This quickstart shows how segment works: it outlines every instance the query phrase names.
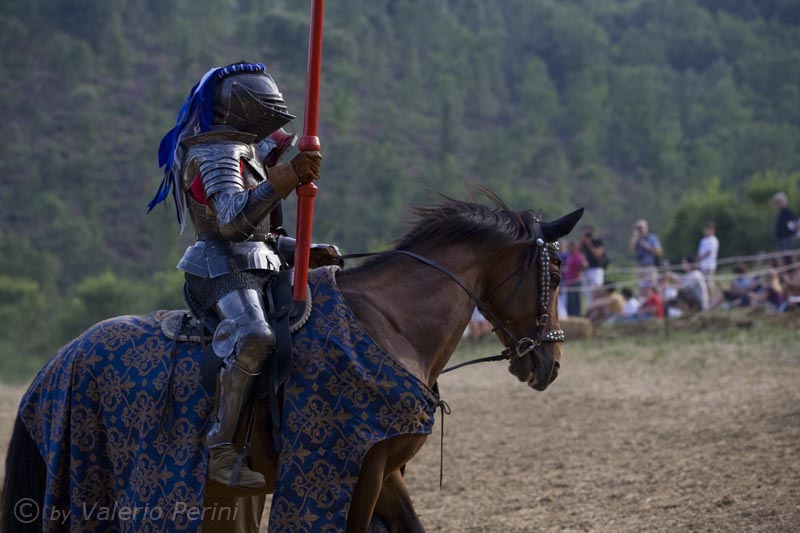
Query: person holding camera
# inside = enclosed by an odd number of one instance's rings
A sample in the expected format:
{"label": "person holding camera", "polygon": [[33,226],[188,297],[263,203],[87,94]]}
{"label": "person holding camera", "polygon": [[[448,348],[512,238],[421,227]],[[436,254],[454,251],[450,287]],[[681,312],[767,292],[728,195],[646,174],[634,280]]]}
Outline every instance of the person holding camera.
{"label": "person holding camera", "polygon": [[604,297],[605,295],[599,293],[604,284],[604,270],[608,263],[607,256],[602,239],[595,237],[595,227],[588,225],[583,228],[583,234],[580,248],[587,261],[588,266],[582,273],[582,284],[586,291],[586,307],[590,306],[596,297]]}
{"label": "person holding camera", "polygon": [[641,219],[634,224],[631,238],[629,244],[629,248],[634,255],[636,264],[637,282],[640,287],[652,286],[656,286],[658,281],[658,267],[660,264],[660,257],[663,252],[660,241],[657,235],[649,231],[649,226],[647,220]]}

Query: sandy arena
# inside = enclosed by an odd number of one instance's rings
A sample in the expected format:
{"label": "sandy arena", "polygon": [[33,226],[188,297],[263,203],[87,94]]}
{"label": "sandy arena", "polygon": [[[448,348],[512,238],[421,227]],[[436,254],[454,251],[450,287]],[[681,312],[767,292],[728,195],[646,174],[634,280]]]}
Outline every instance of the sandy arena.
{"label": "sandy arena", "polygon": [[[733,330],[714,334],[690,334],[667,340],[659,336],[644,337],[638,344],[631,340],[608,340],[567,344],[561,375],[550,389],[540,394],[515,381],[501,362],[460,370],[441,379],[441,390],[454,413],[445,420],[444,487],[439,491],[439,427],[406,473],[418,512],[428,531],[463,532],[615,531],[796,531],[800,522],[800,333],[783,333],[777,341],[767,332]],[[4,456],[16,403],[25,388],[7,386],[0,393],[0,456]]]}
{"label": "sandy arena", "polygon": [[[445,421],[445,474],[443,491],[438,489],[439,429],[409,468],[408,477],[417,508],[428,531],[459,532],[610,531],[796,531],[800,525],[800,336],[773,342],[736,331],[730,341],[686,339],[669,343],[658,337],[649,349],[627,341],[568,344],[560,378],[545,393],[537,393],[516,382],[501,363],[462,370],[441,380],[442,393],[454,412]],[[762,353],[751,351],[761,345]]]}

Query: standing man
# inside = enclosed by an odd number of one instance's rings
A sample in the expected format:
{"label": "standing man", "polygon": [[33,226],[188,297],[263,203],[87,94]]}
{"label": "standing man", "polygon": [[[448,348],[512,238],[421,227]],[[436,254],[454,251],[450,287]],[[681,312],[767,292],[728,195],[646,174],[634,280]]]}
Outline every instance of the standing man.
{"label": "standing man", "polygon": [[595,227],[588,225],[583,228],[583,234],[581,242],[581,250],[587,261],[588,266],[582,273],[582,278],[583,286],[587,288],[585,293],[587,298],[586,307],[591,306],[593,300],[598,296],[598,291],[604,286],[604,270],[607,265],[607,258],[602,239],[595,237]]}
{"label": "standing man", "polygon": [[212,342],[214,351],[224,362],[220,372],[215,416],[208,436],[209,456],[208,478],[227,485],[261,489],[266,484],[263,476],[242,463],[243,456],[235,446],[237,428],[248,405],[253,384],[273,351],[275,337],[265,312],[264,290],[283,264],[270,228],[270,212],[299,185],[320,178],[320,152],[301,152],[288,163],[278,164],[280,157],[290,144],[279,130],[294,118],[288,111],[280,91],[263,64],[238,63],[208,71],[192,90],[180,111],[175,128],[166,134],[159,149],[159,164],[165,168],[164,180],[149,208],[165,199],[171,188],[177,205],[178,219],[182,227],[187,213],[194,226],[196,242],[186,250],[178,265],[185,273],[187,303],[196,315],[216,317],[219,323]]}
{"label": "standing man", "polygon": [[700,241],[698,246],[696,262],[705,279],[709,291],[713,290],[714,277],[717,266],[717,260],[719,248],[719,241],[715,234],[715,223],[709,220],[704,227],[704,236]]}
{"label": "standing man", "polygon": [[581,252],[577,241],[570,241],[568,245],[568,255],[563,270],[563,278],[567,293],[567,316],[581,316],[581,274],[588,265],[586,258]]}
{"label": "standing man", "polygon": [[789,250],[793,248],[794,232],[797,222],[797,217],[788,206],[788,199],[785,193],[781,192],[777,192],[773,197],[773,201],[775,206],[778,211],[775,222],[775,233],[777,249],[781,251]]}
{"label": "standing man", "polygon": [[663,252],[659,238],[655,234],[650,232],[648,222],[644,219],[640,219],[634,224],[631,238],[629,244],[629,249],[633,252],[636,264],[637,279],[639,287],[653,287],[657,286],[658,278],[658,267],[660,263],[660,257]]}

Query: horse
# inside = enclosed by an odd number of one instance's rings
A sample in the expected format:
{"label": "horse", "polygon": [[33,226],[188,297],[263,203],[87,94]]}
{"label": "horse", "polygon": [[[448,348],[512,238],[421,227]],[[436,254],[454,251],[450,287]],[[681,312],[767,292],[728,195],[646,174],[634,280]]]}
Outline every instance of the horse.
{"label": "horse", "polygon": [[[391,250],[377,255],[360,266],[332,273],[339,292],[366,337],[373,340],[405,376],[405,383],[419,382],[431,392],[456,348],[477,304],[492,325],[504,347],[510,374],[537,391],[543,391],[559,376],[563,332],[558,328],[557,293],[560,280],[560,261],[556,242],[570,232],[583,214],[582,208],[551,222],[542,221],[533,211],[513,211],[498,197],[485,190],[493,205],[445,198],[436,205],[412,209],[418,220]],[[412,504],[403,476],[405,465],[419,452],[431,430],[428,425],[426,431],[394,435],[371,445],[361,459],[349,504],[345,506],[347,532],[366,533],[379,522],[389,531],[425,531]],[[43,508],[48,470],[29,429],[21,421],[21,406],[9,448],[2,510],[6,531],[41,531],[41,518],[28,524],[17,519],[20,501]],[[267,493],[272,492],[280,468],[270,435],[270,410],[262,406],[252,421],[251,465],[268,479]],[[232,501],[232,497],[248,495],[247,501],[259,501],[252,494],[208,483],[204,503]],[[230,531],[233,523],[213,522],[203,515],[203,531]],[[251,509],[246,528],[257,527],[257,513]],[[105,353],[81,353],[79,357],[101,359]],[[181,384],[188,399],[193,385],[185,380]],[[158,379],[171,383],[174,378],[162,372]],[[126,443],[127,451],[132,447],[154,443]],[[186,408],[180,397],[173,409]],[[48,365],[57,364],[61,351]],[[150,349],[165,349],[154,342]]]}

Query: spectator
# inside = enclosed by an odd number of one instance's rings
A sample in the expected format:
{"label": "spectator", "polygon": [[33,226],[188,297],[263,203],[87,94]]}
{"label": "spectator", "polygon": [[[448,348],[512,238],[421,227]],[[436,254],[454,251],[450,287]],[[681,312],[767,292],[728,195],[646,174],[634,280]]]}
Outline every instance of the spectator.
{"label": "spectator", "polygon": [[621,315],[625,302],[622,296],[616,292],[614,286],[609,286],[604,289],[605,294],[596,297],[590,305],[587,304],[586,317],[595,322]]}
{"label": "spectator", "polygon": [[649,226],[646,220],[642,219],[634,223],[633,232],[629,243],[629,247],[635,258],[637,269],[637,278],[639,287],[656,286],[658,278],[658,268],[662,251],[661,243],[656,234],[649,232]]}
{"label": "spectator", "polygon": [[703,275],[709,291],[713,290],[714,277],[717,266],[717,260],[719,248],[719,242],[715,234],[715,222],[707,222],[704,228],[704,236],[700,241],[698,247],[696,260],[699,268]]}
{"label": "spectator", "polygon": [[642,288],[642,296],[644,300],[637,315],[641,317],[656,318],[664,318],[665,314],[665,309],[663,301],[656,286],[646,286]]}
{"label": "spectator", "polygon": [[568,254],[564,269],[564,283],[567,290],[567,312],[568,316],[580,316],[581,312],[581,296],[580,292],[581,284],[581,276],[582,272],[588,265],[586,258],[581,252],[577,242],[571,240],[568,245]]}
{"label": "spectator", "polygon": [[[567,307],[567,303],[568,293],[565,289],[565,276],[562,276],[558,298],[558,316],[562,318],[568,316]],[[559,242],[559,256],[561,263],[565,268],[568,257],[567,247],[567,243],[563,238]]]}
{"label": "spectator", "polygon": [[728,289],[724,290],[715,297],[711,304],[711,308],[715,308],[723,304],[726,308],[741,307],[749,307],[751,299],[751,292],[756,289],[756,285],[753,279],[747,274],[747,270],[743,264],[739,264],[734,267],[734,274],[736,274],[736,279],[732,280]]}
{"label": "spectator", "polygon": [[756,293],[752,297],[753,303],[771,310],[782,310],[786,300],[783,287],[777,270],[771,269],[768,273],[761,277],[761,285]]}
{"label": "spectator", "polygon": [[777,248],[780,251],[789,250],[793,248],[794,232],[797,226],[797,217],[788,206],[788,199],[785,193],[781,192],[777,192],[773,197],[773,201],[775,206],[778,211],[775,222],[775,233]]}
{"label": "spectator", "polygon": [[477,341],[492,331],[492,326],[491,324],[476,307],[473,311],[467,330],[467,335],[470,340]]}
{"label": "spectator", "polygon": [[786,302],[783,310],[787,311],[792,311],[800,309],[800,267],[795,267],[785,272],[781,280],[785,292]]}
{"label": "spectator", "polygon": [[597,296],[603,297],[599,290],[604,285],[604,270],[608,264],[607,256],[602,239],[595,237],[595,227],[588,225],[584,227],[581,243],[581,251],[587,259],[588,267],[582,272],[582,283],[585,288],[586,302],[587,309],[591,307],[593,299]]}
{"label": "spectator", "polygon": [[621,293],[624,300],[623,308],[621,313],[623,317],[631,317],[638,313],[640,307],[640,303],[638,299],[634,296],[633,292],[630,288],[626,287],[622,289]]}
{"label": "spectator", "polygon": [[693,312],[708,310],[710,305],[710,287],[706,280],[706,276],[700,271],[695,269],[680,277],[680,287],[678,290],[678,299],[683,306],[685,311]]}

